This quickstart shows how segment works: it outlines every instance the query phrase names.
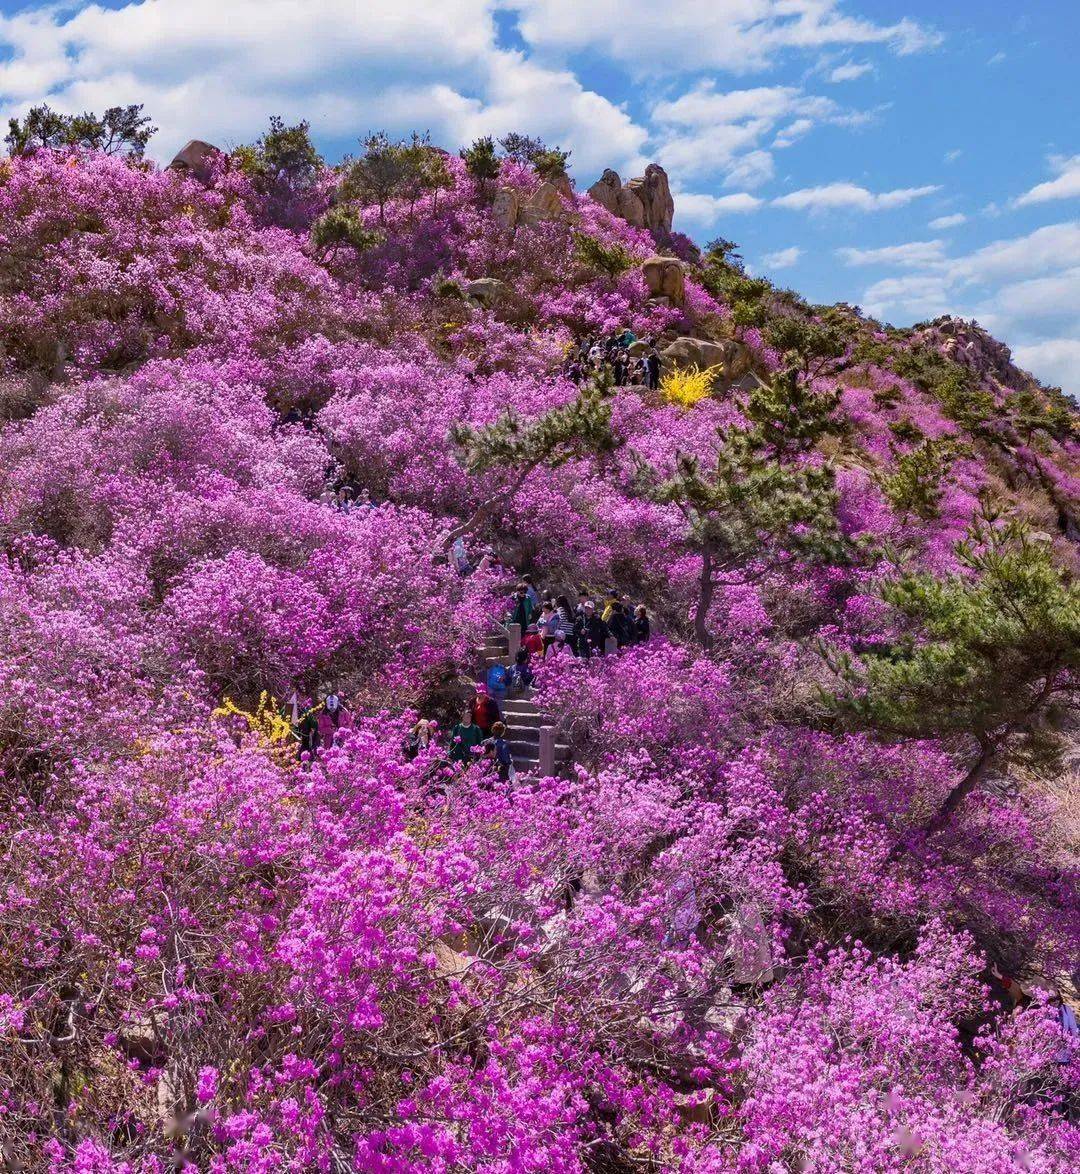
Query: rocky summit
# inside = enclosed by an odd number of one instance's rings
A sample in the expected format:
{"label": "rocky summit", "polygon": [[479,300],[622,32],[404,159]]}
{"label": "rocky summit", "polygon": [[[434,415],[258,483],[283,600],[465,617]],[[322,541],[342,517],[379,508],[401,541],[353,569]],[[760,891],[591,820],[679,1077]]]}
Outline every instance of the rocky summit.
{"label": "rocky summit", "polygon": [[0,1151],[9,1170],[93,1172],[728,1172],[1072,1172],[1080,1147],[1078,703],[1080,699],[1080,415],[1073,400],[1017,368],[1005,343],[954,317],[897,329],[846,305],[817,305],[748,271],[734,243],[681,236],[667,173],[655,163],[625,181],[612,169],[579,191],[564,152],[521,134],[444,151],[424,137],[369,136],[356,156],[329,167],[301,124],[274,121],[259,140],[227,151],[193,140],[162,170],[142,158],[152,127],[134,106],[96,127],[33,111],[0,169],[0,811]]}

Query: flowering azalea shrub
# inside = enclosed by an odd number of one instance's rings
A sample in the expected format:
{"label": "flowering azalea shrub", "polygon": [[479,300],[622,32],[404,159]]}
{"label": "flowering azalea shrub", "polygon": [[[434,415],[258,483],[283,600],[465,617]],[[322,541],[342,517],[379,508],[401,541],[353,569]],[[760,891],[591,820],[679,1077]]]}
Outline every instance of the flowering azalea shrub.
{"label": "flowering azalea shrub", "polygon": [[[0,1146],[12,1169],[97,1172],[488,1171],[1072,1170],[1080,1140],[1080,1046],[1061,1026],[1080,929],[1075,836],[1048,787],[1051,758],[1003,762],[941,827],[932,822],[966,767],[963,733],[844,727],[823,704],[839,664],[924,643],[884,591],[905,571],[971,576],[957,546],[990,497],[1030,524],[1062,575],[1074,570],[1079,450],[1075,412],[1007,366],[965,375],[933,330],[901,336],[856,318],[836,344],[829,316],[773,291],[747,313],[745,276],[717,270],[685,241],[630,227],[584,195],[563,194],[559,216],[507,225],[492,206],[495,186],[529,199],[539,179],[509,160],[490,189],[448,156],[445,187],[364,207],[322,171],[293,208],[273,206],[234,159],[218,159],[205,182],[92,153],[38,151],[0,167],[0,1047]],[[572,758],[557,778],[450,767],[447,733],[484,664],[483,643],[505,619],[510,578],[526,571],[558,595],[613,588],[649,607],[652,640],[587,660],[564,649],[538,667],[535,696]],[[663,344],[689,332],[740,348],[747,374],[672,402],[637,385],[582,389],[563,364],[582,336],[627,329]],[[661,247],[687,263],[684,304],[651,301],[639,265]],[[364,231],[321,249],[305,229],[333,201]],[[295,733],[334,690],[348,709],[316,751]],[[772,396],[787,388],[829,421],[808,443]],[[824,364],[784,385],[795,314]],[[782,514],[792,484],[819,485],[822,519]],[[577,403],[595,426],[588,445],[556,433]],[[419,717],[437,721],[434,743],[403,752]],[[494,299],[467,292],[482,277],[504,283]],[[489,440],[471,457],[450,431]],[[679,496],[691,468],[706,491]],[[1003,973],[1028,992],[1016,1010]]]}

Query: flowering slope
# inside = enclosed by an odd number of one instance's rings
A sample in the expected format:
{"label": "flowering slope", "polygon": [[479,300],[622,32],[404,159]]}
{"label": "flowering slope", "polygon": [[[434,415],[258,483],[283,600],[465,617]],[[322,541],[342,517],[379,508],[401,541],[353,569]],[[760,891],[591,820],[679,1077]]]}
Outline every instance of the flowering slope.
{"label": "flowering slope", "polygon": [[[964,769],[962,738],[843,725],[819,701],[836,659],[889,645],[901,622],[880,587],[903,570],[965,575],[955,546],[990,501],[1037,530],[1057,567],[1075,567],[1080,451],[1075,410],[997,357],[980,365],[976,328],[945,322],[900,335],[842,309],[830,315],[705,258],[689,264],[684,305],[652,301],[638,267],[657,243],[584,197],[564,197],[560,215],[506,230],[484,188],[449,158],[450,191],[355,211],[379,237],[326,251],[273,220],[243,171],[221,164],[207,183],[100,155],[44,152],[6,162],[0,175],[0,1042],[0,1139],[12,1168],[96,1171],[501,1171],[1072,1170],[1079,1145],[1080,1058],[1047,994],[1077,960],[1077,834],[1045,785],[1061,764],[1002,765],[996,786],[976,788],[948,824],[926,828]],[[433,790],[428,756],[404,762],[399,741],[416,713],[445,719],[504,605],[505,577],[486,568],[462,578],[444,556],[452,532],[554,585],[616,586],[649,605],[664,635],[615,659],[555,662],[541,673],[542,700],[571,736],[578,763],[567,778],[500,783],[479,767]],[[790,458],[804,475],[830,471],[833,558],[793,525],[775,551],[765,541],[701,595],[704,545],[664,482],[748,425],[750,389],[788,367],[786,337],[841,315],[843,345],[798,383],[827,402],[830,426]],[[580,336],[629,328],[637,333],[736,345],[749,374],[680,405],[635,385],[602,389],[609,451],[515,464],[465,461],[449,430],[541,420],[577,401],[562,358]],[[352,701],[353,726],[313,762],[283,747],[256,707],[333,683]],[[1016,1013],[995,1000],[991,966],[1030,981],[1036,995]],[[338,512],[326,486],[347,479],[370,493],[372,509]],[[581,234],[630,264],[612,275],[586,261]],[[464,295],[479,277],[506,283],[493,304]],[[505,162],[500,183],[527,193],[537,178]]]}

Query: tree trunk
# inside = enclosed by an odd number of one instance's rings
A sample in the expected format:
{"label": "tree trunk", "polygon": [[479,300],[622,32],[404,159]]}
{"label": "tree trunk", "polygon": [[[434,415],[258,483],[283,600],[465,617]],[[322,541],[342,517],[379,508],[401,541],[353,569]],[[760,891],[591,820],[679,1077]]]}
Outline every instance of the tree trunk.
{"label": "tree trunk", "polygon": [[942,829],[948,822],[967,796],[975,789],[986,775],[996,759],[999,747],[996,741],[983,741],[980,745],[979,755],[963,779],[954,786],[937,812],[926,826],[927,833],[932,834]]}
{"label": "tree trunk", "polygon": [[441,541],[440,546],[443,552],[448,551],[456,540],[471,532],[481,524],[496,505],[514,497],[536,466],[531,465],[521,472],[509,488],[493,495],[480,504],[470,517],[452,529]]}
{"label": "tree trunk", "polygon": [[695,638],[704,650],[711,647],[712,639],[707,626],[707,619],[714,595],[714,583],[712,577],[713,565],[711,551],[705,550],[702,556],[702,566],[699,582],[699,592],[694,621]]}

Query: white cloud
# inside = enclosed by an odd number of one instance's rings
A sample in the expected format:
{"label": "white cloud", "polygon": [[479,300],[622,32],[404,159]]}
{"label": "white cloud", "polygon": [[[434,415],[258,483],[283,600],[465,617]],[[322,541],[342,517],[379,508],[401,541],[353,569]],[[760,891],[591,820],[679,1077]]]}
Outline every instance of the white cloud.
{"label": "white cloud", "polygon": [[961,213],[955,213],[935,218],[929,222],[929,227],[940,230],[956,227],[966,223],[967,217]]}
{"label": "white cloud", "polygon": [[885,210],[905,205],[916,199],[937,192],[940,188],[935,185],[898,189],[876,193],[850,182],[835,182],[830,184],[793,191],[772,201],[774,205],[785,208],[815,212],[848,209],[865,212]]}
{"label": "white cloud", "polygon": [[703,227],[711,226],[723,216],[731,214],[746,214],[756,211],[765,201],[747,192],[735,193],[719,197],[703,193],[677,192],[675,196],[677,212],[680,221],[684,218]]}
{"label": "white cloud", "polygon": [[941,34],[908,18],[887,25],[844,14],[842,0],[672,0],[659,11],[654,3],[636,0],[507,0],[507,6],[519,12],[519,30],[526,41],[542,49],[568,51],[597,50],[642,74],[661,74],[675,70],[721,70],[742,73],[763,69],[789,50],[813,51],[831,46],[884,44],[900,55],[923,51],[941,43]]}
{"label": "white cloud", "polygon": [[1002,63],[1006,60],[1007,54],[1002,51],[998,51],[989,58],[987,62],[987,66],[995,66]]}
{"label": "white cloud", "polygon": [[1030,205],[1060,199],[1080,197],[1080,154],[1070,157],[1052,156],[1050,162],[1052,170],[1057,173],[1055,179],[1039,184],[1020,196],[1015,201],[1016,206]]}
{"label": "white cloud", "polygon": [[828,80],[833,83],[840,83],[855,80],[873,71],[873,67],[870,63],[849,61],[834,68],[828,75]]}
{"label": "white cloud", "polygon": [[947,151],[944,156],[944,162],[950,164],[956,162],[964,153],[962,149],[958,148]]}
{"label": "white cloud", "polygon": [[905,244],[866,249],[850,247],[837,249],[837,254],[848,266],[895,265],[918,268],[932,266],[944,261],[944,242],[939,240],[909,242]]}
{"label": "white cloud", "polygon": [[767,254],[762,258],[765,267],[774,270],[792,267],[797,263],[802,254],[802,249],[796,245]]}
{"label": "white cloud", "polygon": [[780,149],[789,147],[813,129],[814,123],[810,118],[799,118],[783,129],[778,133],[773,142],[773,146]]}
{"label": "white cloud", "polygon": [[1058,338],[1015,347],[1014,360],[1021,367],[1038,373],[1043,381],[1055,384],[1067,390],[1080,390],[1080,339]]}
{"label": "white cloud", "polygon": [[272,112],[289,119],[309,118],[317,135],[354,136],[379,126],[398,132],[421,126],[450,146],[480,134],[526,129],[572,149],[575,166],[584,177],[608,165],[631,171],[640,166],[647,133],[621,107],[583,85],[571,72],[498,47],[490,0],[397,0],[392,4],[358,4],[353,0],[322,0],[306,6],[285,0],[136,0],[116,8],[59,4],[0,18],[0,97],[12,115],[43,99],[64,112],[141,101],[163,131],[150,145],[157,158],[166,159],[188,137],[206,138],[227,146],[263,131]]}
{"label": "white cloud", "polygon": [[773,156],[765,150],[755,150],[737,158],[726,170],[724,181],[724,187],[759,187],[774,176]]}
{"label": "white cloud", "polygon": [[[965,254],[948,258],[941,249],[925,250],[925,263],[914,272],[888,276],[870,285],[862,300],[869,314],[895,322],[909,322],[951,312],[975,318],[997,335],[1016,342],[1017,360],[1043,378],[1059,383],[1068,390],[1080,391],[1080,365],[1077,361],[1080,331],[1080,220],[1044,226],[1021,237],[999,240]],[[896,256],[893,263],[904,265],[904,258]]]}
{"label": "white cloud", "polygon": [[808,94],[793,86],[775,86],[729,91],[718,90],[713,81],[704,81],[676,98],[659,101],[650,112],[660,144],[659,159],[667,167],[687,177],[725,172],[729,186],[755,186],[773,175],[773,161],[761,147],[761,140],[783,122],[790,124],[774,139],[773,147],[786,146],[821,122],[853,124],[866,116],[846,111],[831,99]]}

